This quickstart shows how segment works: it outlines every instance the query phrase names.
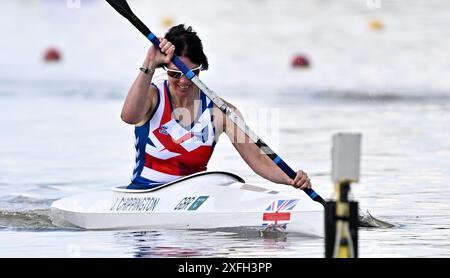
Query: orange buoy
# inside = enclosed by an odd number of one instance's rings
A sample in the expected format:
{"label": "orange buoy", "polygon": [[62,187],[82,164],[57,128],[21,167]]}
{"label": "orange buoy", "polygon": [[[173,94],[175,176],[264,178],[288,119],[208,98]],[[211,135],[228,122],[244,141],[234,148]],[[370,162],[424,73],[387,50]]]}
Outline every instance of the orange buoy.
{"label": "orange buoy", "polygon": [[165,17],[161,18],[161,25],[166,28],[168,28],[172,26],[173,26],[174,22],[173,18],[169,16],[163,16]]}
{"label": "orange buoy", "polygon": [[291,65],[295,68],[304,67],[309,67],[310,65],[309,59],[306,56],[302,55],[297,55],[293,57]]}
{"label": "orange buoy", "polygon": [[377,31],[382,30],[384,26],[382,22],[378,20],[374,19],[376,20],[372,20],[369,24],[370,29]]}
{"label": "orange buoy", "polygon": [[61,57],[61,55],[59,51],[55,48],[48,48],[45,52],[44,57],[44,61],[47,62],[56,62],[60,61]]}

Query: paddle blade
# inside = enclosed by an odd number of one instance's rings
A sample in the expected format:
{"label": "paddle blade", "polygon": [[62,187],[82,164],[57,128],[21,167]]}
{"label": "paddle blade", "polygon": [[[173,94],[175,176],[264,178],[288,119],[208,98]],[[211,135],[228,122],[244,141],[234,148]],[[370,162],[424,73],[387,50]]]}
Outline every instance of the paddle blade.
{"label": "paddle blade", "polygon": [[133,15],[133,13],[126,0],[106,0],[112,7],[122,15],[127,18],[131,15]]}
{"label": "paddle blade", "polygon": [[151,32],[139,18],[134,14],[126,1],[127,0],[106,0],[113,8],[132,23],[143,35],[147,37]]}

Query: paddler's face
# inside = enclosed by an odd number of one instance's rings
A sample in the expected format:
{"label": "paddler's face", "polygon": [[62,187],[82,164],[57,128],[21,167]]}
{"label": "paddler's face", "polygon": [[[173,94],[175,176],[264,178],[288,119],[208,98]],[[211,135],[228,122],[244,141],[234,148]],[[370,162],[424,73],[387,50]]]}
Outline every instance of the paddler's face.
{"label": "paddler's face", "polygon": [[[196,93],[198,89],[183,73],[180,78],[181,73],[177,67],[171,62],[166,68],[167,72],[169,85],[172,91],[178,95],[183,97],[193,93]],[[186,66],[193,70],[196,75],[199,75],[200,71],[200,65],[193,63],[189,58],[184,56],[179,57]]]}

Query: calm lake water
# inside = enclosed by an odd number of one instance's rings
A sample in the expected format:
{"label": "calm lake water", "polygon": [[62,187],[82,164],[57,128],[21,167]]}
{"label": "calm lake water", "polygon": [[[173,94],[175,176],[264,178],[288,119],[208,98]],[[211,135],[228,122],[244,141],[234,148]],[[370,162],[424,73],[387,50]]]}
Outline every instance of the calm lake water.
{"label": "calm lake water", "polygon": [[[395,224],[394,228],[360,228],[359,257],[450,257],[450,93],[449,18],[443,11],[450,5],[443,1],[381,1],[381,8],[369,8],[364,1],[346,1],[346,5],[323,1],[221,1],[214,4],[204,0],[189,5],[182,1],[171,1],[165,5],[129,0],[133,9],[154,32],[162,35],[166,28],[161,24],[163,16],[193,25],[203,39],[212,67],[200,77],[208,86],[240,109],[251,127],[294,168],[306,170],[311,177],[315,190],[326,199],[334,196],[330,175],[331,161],[331,136],[337,132],[362,132],[361,181],[352,185],[352,194],[362,209],[383,220]],[[80,231],[54,227],[49,219],[49,207],[54,200],[77,193],[105,189],[128,183],[134,166],[133,128],[120,121],[122,102],[143,58],[148,42],[103,1],[81,1],[81,8],[69,8],[60,1],[10,1],[0,13],[0,24],[18,15],[28,19],[2,31],[1,51],[0,86],[0,257],[324,257],[323,239],[287,234],[281,237],[261,237],[256,230],[183,231],[165,230],[133,231]],[[223,135],[209,164],[209,170],[222,170],[237,173],[250,183],[269,185],[268,181],[254,175]],[[48,46],[57,46],[63,54],[62,63],[50,65],[41,62],[42,53]],[[306,69],[291,69],[290,60],[299,52],[307,54],[313,66]],[[369,27],[374,20],[382,21],[384,29],[376,31]]]}

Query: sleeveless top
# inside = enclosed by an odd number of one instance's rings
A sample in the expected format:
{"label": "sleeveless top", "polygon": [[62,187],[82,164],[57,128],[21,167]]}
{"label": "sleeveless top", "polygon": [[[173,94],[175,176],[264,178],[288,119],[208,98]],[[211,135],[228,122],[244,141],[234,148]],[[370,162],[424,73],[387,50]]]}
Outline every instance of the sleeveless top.
{"label": "sleeveless top", "polygon": [[135,134],[136,162],[131,183],[127,188],[134,189],[150,188],[173,181],[183,176],[206,170],[208,162],[213,152],[215,145],[215,131],[213,123],[212,110],[213,104],[209,98],[202,92],[200,92],[201,107],[198,114],[190,126],[184,127],[175,119],[172,118],[173,109],[168,84],[166,80],[154,85],[158,90],[158,102],[152,115],[148,121],[143,125],[135,128]]}

